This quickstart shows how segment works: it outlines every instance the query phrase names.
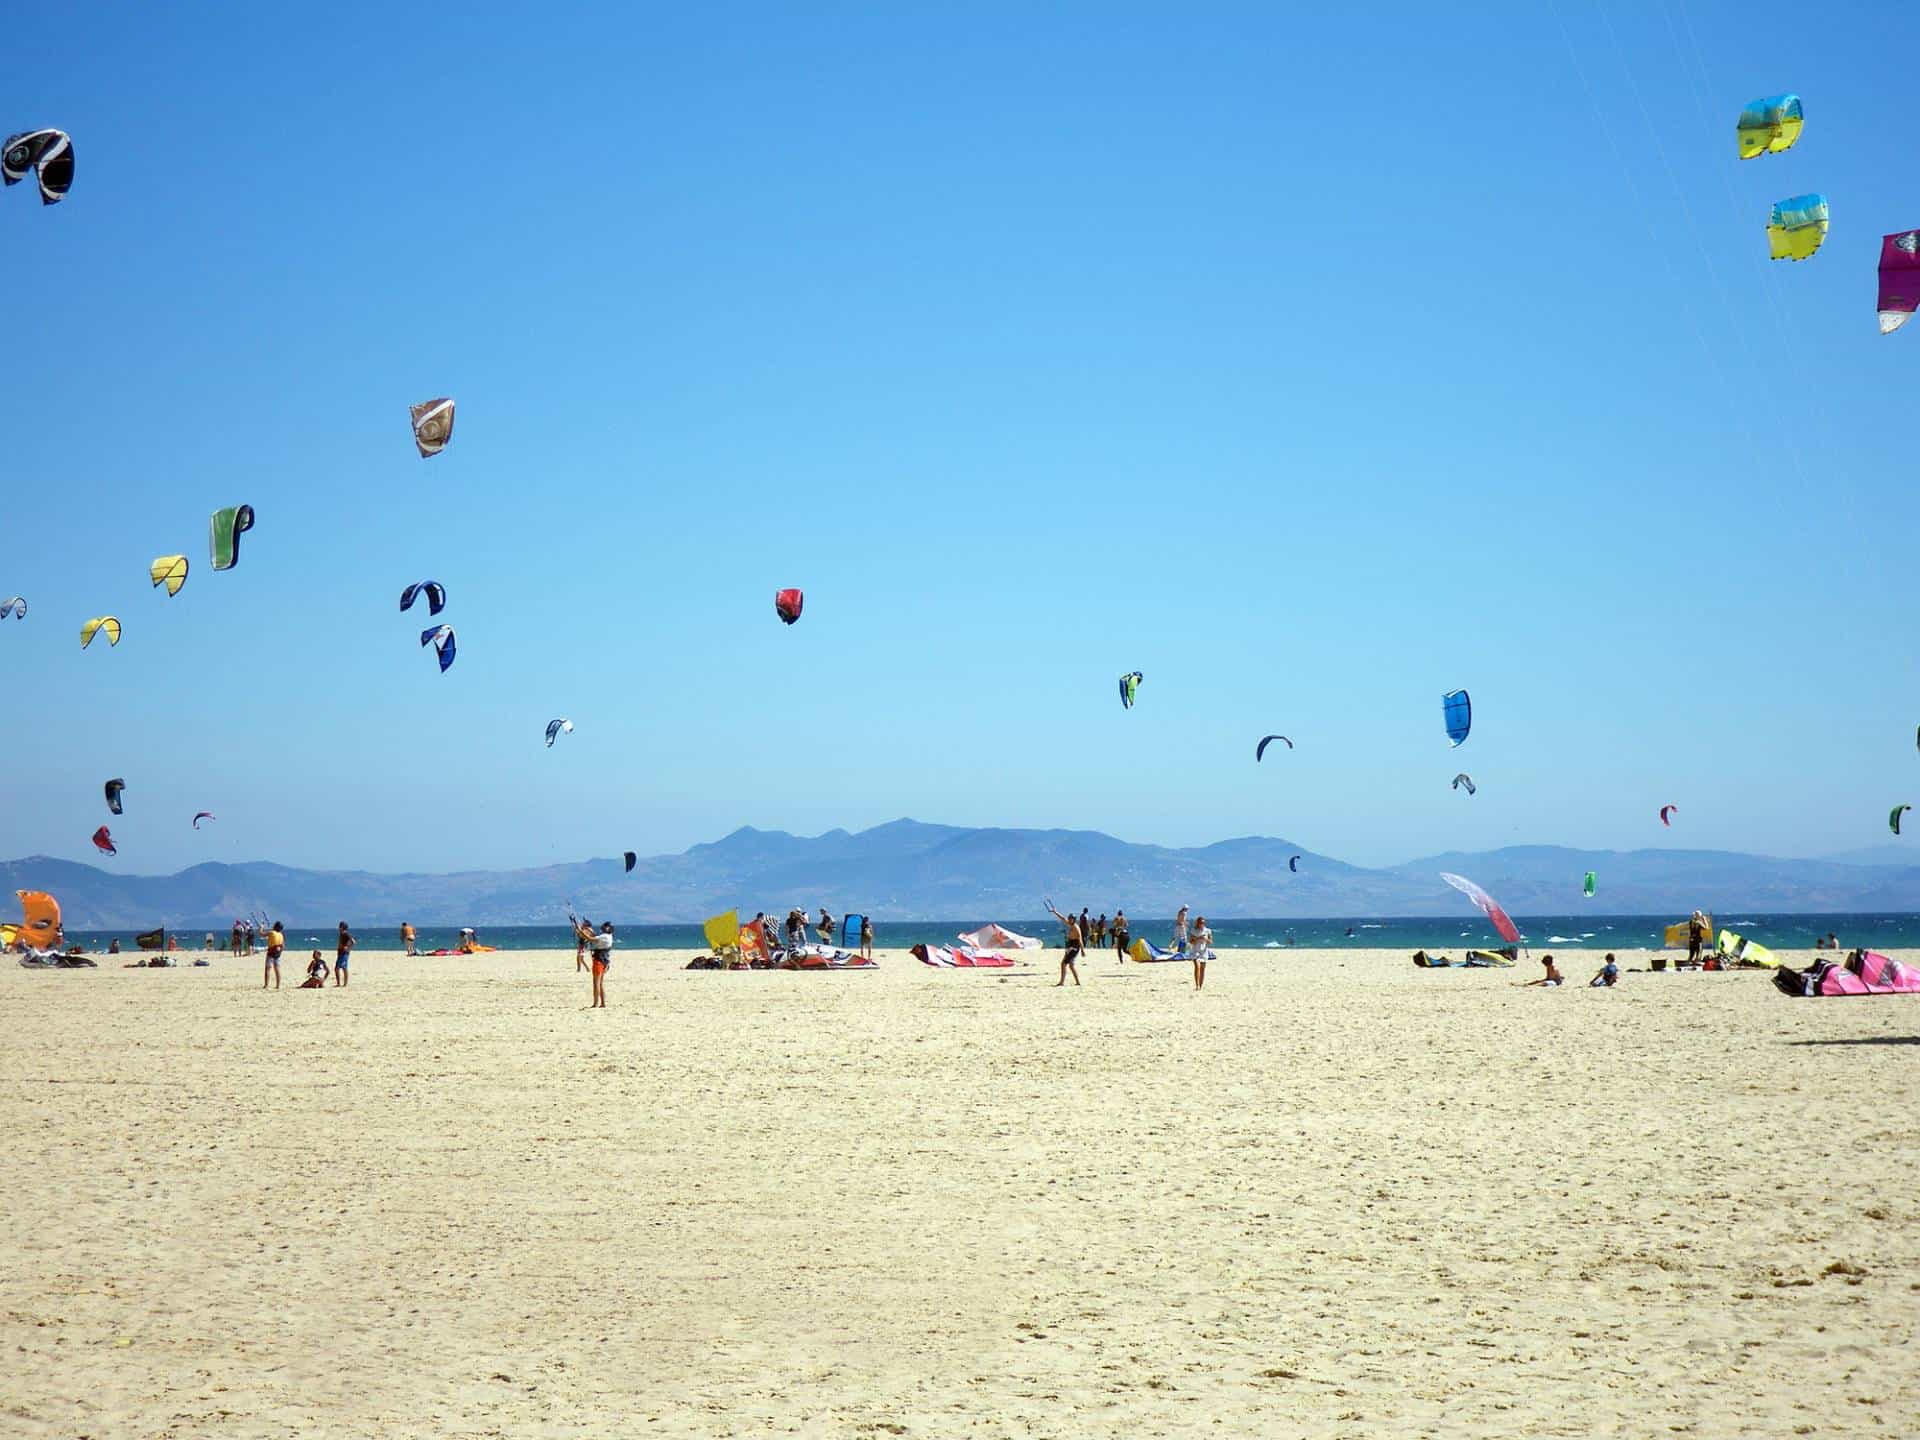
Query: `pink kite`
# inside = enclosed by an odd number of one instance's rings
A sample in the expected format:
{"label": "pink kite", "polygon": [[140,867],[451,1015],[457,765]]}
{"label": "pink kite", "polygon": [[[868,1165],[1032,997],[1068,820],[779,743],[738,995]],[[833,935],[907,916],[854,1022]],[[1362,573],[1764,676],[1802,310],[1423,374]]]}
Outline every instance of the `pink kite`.
{"label": "pink kite", "polygon": [[1486,892],[1473,882],[1455,874],[1442,872],[1440,878],[1465,895],[1484,913],[1501,937],[1511,944],[1522,944],[1522,937],[1517,927],[1501,906]]}
{"label": "pink kite", "polygon": [[1920,303],[1920,230],[1884,235],[1879,267],[1878,322],[1881,335],[1890,334],[1911,319]]}
{"label": "pink kite", "polygon": [[937,968],[1003,968],[1013,966],[1016,961],[1011,957],[962,946],[950,948],[935,945],[917,944],[910,948],[910,953],[924,964]]}

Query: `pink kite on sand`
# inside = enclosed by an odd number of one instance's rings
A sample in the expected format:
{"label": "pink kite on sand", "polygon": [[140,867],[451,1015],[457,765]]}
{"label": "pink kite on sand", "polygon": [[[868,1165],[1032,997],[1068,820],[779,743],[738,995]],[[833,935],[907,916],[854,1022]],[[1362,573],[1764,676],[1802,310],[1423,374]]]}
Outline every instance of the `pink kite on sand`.
{"label": "pink kite on sand", "polygon": [[1013,932],[995,923],[990,923],[973,932],[960,934],[957,938],[962,945],[970,949],[986,951],[1037,949],[1043,948],[1043,942],[1038,939]]}
{"label": "pink kite on sand", "polygon": [[1857,950],[1849,954],[1844,964],[1823,959],[1803,972],[1785,968],[1775,974],[1775,985],[1790,996],[1826,996],[1920,994],[1920,971],[1877,952]]}
{"label": "pink kite on sand", "polygon": [[1522,944],[1522,937],[1517,927],[1501,906],[1486,892],[1473,882],[1455,874],[1442,872],[1440,878],[1473,901],[1486,916],[1503,939],[1512,944]]}
{"label": "pink kite on sand", "polygon": [[937,945],[915,944],[909,952],[924,964],[937,968],[1004,968],[1013,966],[1016,962],[1011,957],[961,946],[950,949]]}

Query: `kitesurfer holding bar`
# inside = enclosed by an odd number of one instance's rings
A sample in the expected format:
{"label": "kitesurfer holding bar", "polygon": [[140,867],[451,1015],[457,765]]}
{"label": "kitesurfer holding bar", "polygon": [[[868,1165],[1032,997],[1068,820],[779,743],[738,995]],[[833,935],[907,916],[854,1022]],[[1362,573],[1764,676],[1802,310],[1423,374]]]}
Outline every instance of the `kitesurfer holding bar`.
{"label": "kitesurfer holding bar", "polygon": [[1081,984],[1076,963],[1083,946],[1083,936],[1076,918],[1056,910],[1048,899],[1044,904],[1065,929],[1065,949],[1060,967],[1060,977],[1055,988],[1063,987],[1070,972],[1077,988]]}

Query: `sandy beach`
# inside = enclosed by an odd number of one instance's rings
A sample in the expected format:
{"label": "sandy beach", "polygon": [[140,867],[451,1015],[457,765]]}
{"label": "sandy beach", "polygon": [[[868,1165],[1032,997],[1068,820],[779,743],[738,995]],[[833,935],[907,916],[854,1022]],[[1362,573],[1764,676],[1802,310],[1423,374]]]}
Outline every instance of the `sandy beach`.
{"label": "sandy beach", "polygon": [[1517,989],[1534,970],[1417,972],[1401,952],[1227,952],[1196,998],[1185,966],[1088,962],[1083,989],[1052,990],[1054,951],[1019,973],[935,972],[894,951],[870,974],[687,973],[684,953],[622,953],[598,1014],[569,951],[433,960],[362,951],[347,990],[260,992],[258,963],[221,957],[207,970],[0,973],[0,1085],[13,1233],[0,1274],[5,1433],[24,1436],[1047,1435],[1902,1435],[1919,1426],[1920,1219],[1911,1166],[1920,1149],[1920,1004],[1903,999],[1787,1001],[1759,973],[1652,975],[1635,951],[1617,991],[1584,989],[1599,952],[1559,950],[1572,989]]}

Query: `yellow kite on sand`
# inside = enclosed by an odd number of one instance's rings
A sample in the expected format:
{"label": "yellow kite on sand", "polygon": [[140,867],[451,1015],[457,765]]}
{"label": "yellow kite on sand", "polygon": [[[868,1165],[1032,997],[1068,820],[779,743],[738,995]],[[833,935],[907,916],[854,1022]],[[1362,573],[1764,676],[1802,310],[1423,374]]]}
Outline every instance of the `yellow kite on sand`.
{"label": "yellow kite on sand", "polygon": [[705,937],[710,948],[715,953],[738,946],[741,927],[737,908],[707,919],[703,926]]}

